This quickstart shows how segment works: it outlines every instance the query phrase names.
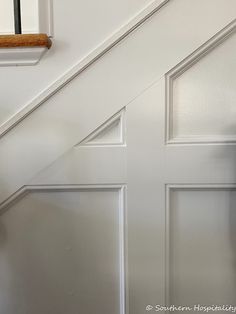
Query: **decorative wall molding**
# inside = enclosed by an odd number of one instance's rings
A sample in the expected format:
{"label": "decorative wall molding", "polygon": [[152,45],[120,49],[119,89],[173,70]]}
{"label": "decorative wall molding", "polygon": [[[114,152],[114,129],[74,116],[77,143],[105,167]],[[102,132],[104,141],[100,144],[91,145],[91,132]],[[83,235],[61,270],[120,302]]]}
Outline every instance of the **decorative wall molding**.
{"label": "decorative wall molding", "polygon": [[235,33],[236,29],[236,19],[235,19],[205,43],[197,49],[168,72],[167,72],[165,76],[166,84],[166,144],[186,144],[219,143],[224,144],[231,143],[235,143],[236,139],[231,137],[226,137],[204,138],[197,138],[199,137],[189,139],[187,138],[173,138],[172,122],[173,112],[173,84],[174,80],[181,76],[181,75],[214,49]]}
{"label": "decorative wall molding", "polygon": [[82,185],[74,184],[57,184],[53,185],[24,185],[0,204],[0,215],[10,208],[9,207],[24,197],[28,194],[32,192],[53,192],[68,191],[89,190],[93,189],[94,190],[122,190],[122,194],[124,191],[125,187],[124,185],[116,184],[99,185],[97,184]]}
{"label": "decorative wall molding", "polygon": [[125,141],[125,108],[124,108],[109,119],[99,127],[82,141],[74,147],[89,146],[122,146],[126,144]]}
{"label": "decorative wall molding", "polygon": [[92,64],[103,56],[115,46],[146,21],[170,0],[154,0],[137,14],[137,15],[124,25],[96,48],[88,55],[84,58],[67,72],[63,75],[26,105],[10,118],[1,125],[0,126],[0,137],[4,135],[16,125],[55,94],[65,86],[76,77],[92,65]]}
{"label": "decorative wall molding", "polygon": [[116,191],[120,194],[118,196],[119,208],[119,263],[120,285],[119,300],[120,298],[120,314],[124,314],[128,313],[128,302],[126,301],[128,298],[128,292],[127,267],[127,248],[126,215],[126,186],[118,184],[94,185],[77,185],[64,184],[62,185],[26,185],[22,187],[16,192],[10,196],[7,200],[0,204],[0,215],[4,214],[12,206],[22,199],[27,195],[33,192],[38,192],[36,193],[45,192],[69,192],[92,191]]}
{"label": "decorative wall molding", "polygon": [[171,191],[200,191],[211,190],[215,191],[219,190],[236,190],[236,184],[165,184],[165,214],[166,215],[165,219],[166,223],[165,232],[165,302],[166,306],[173,304],[171,298],[171,289],[170,291],[171,285],[170,286],[171,278],[171,265],[170,267],[171,262],[171,258],[170,254],[171,248],[170,234],[171,230],[170,223],[170,212],[171,206],[170,202],[171,198]]}

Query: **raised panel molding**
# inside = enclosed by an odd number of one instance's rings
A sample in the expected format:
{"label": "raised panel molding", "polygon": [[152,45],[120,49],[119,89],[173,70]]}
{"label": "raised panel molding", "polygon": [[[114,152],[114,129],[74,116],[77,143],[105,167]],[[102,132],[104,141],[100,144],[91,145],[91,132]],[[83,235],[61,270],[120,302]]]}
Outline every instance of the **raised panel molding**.
{"label": "raised panel molding", "polygon": [[125,145],[125,109],[123,109],[112,117],[106,121],[106,122],[93,132],[81,142],[77,145],[74,147],[89,146],[110,146]]}
{"label": "raised panel molding", "polygon": [[[236,22],[235,20],[218,33],[212,38],[176,66],[169,71],[166,75],[166,144],[179,144],[183,143],[187,144],[202,143],[219,143],[224,144],[236,142],[236,137],[235,126],[229,124],[227,117],[233,116],[229,109],[232,107],[236,97],[233,93],[234,89],[234,82],[230,83],[230,77],[221,77],[221,73],[217,72],[220,81],[217,93],[217,86],[212,87],[212,95],[205,95],[203,88],[200,88],[201,80],[201,73],[194,74],[192,81],[188,76],[188,82],[187,86],[181,87],[181,78],[185,75],[191,73],[192,69],[198,69],[202,66],[201,62],[205,61],[204,67],[208,65],[206,57],[211,57],[210,62],[213,55],[219,48],[223,49],[225,44],[233,43],[231,49],[227,46],[226,52],[233,54],[225,60],[218,60],[218,64],[226,67],[227,62],[232,62],[227,66],[231,71],[235,64],[234,52],[235,50],[234,44],[235,40]],[[224,95],[220,95],[222,87],[221,86],[225,83],[229,90],[228,94]],[[210,69],[205,75],[211,76],[215,79],[213,64]],[[218,130],[214,130],[214,127],[219,129],[222,128],[222,123],[227,130],[222,129],[222,135]],[[177,103],[178,99],[181,106],[184,106],[184,109],[178,108]],[[224,107],[220,106],[219,97],[221,97]],[[224,53],[216,55],[224,59]],[[204,127],[206,134],[198,134],[198,131],[204,132]],[[203,103],[198,103],[196,99],[200,99]],[[217,56],[214,64],[217,66]],[[218,100],[218,108],[215,106]],[[182,99],[185,94],[184,103]],[[222,117],[225,112],[226,117]],[[217,123],[220,118],[221,123]],[[191,99],[191,90],[193,94]],[[228,98],[230,104],[227,103]],[[232,130],[230,135],[230,127]],[[233,75],[236,73],[233,70]],[[211,90],[207,85],[208,90]],[[215,131],[219,134],[214,134]],[[180,131],[178,129],[182,127]]]}
{"label": "raised panel molding", "polygon": [[[10,211],[12,207],[16,205],[28,195],[32,193],[55,193],[55,192],[59,193],[63,192],[67,193],[74,192],[82,193],[86,192],[90,193],[91,192],[117,192],[117,203],[116,207],[118,207],[118,211],[116,214],[117,217],[113,217],[112,221],[117,227],[118,236],[116,235],[118,243],[118,252],[114,253],[114,238],[111,246],[113,259],[114,259],[114,254],[118,256],[118,265],[115,260],[115,265],[113,265],[118,271],[119,276],[117,279],[116,276],[117,274],[110,273],[112,268],[111,264],[105,275],[104,283],[105,281],[105,287],[112,285],[111,295],[112,297],[112,302],[109,302],[108,298],[105,303],[97,305],[100,307],[99,312],[102,306],[103,309],[113,306],[113,304],[117,304],[117,300],[115,300],[114,294],[117,289],[118,291],[118,309],[113,309],[114,313],[124,314],[128,312],[126,312],[126,299],[127,289],[126,284],[127,286],[126,279],[126,266],[127,260],[126,251],[125,246],[126,248],[126,232],[125,228],[126,222],[126,211],[125,207],[126,199],[125,201],[126,195],[126,186],[122,185],[28,185],[23,187],[13,195],[6,201],[0,206],[0,216],[4,218],[8,211]],[[75,288],[77,292],[73,291],[73,287],[69,287],[70,291],[66,293],[65,298],[66,302],[71,299],[70,304],[67,304],[67,306],[73,306],[73,302],[76,302],[76,299],[82,295],[80,295],[83,291],[84,288],[87,292],[87,288],[88,289],[86,281],[84,286],[78,286],[82,289],[80,294],[77,297],[75,293],[78,293],[78,288],[75,283]],[[49,209],[53,206],[54,203],[51,203],[49,197],[48,202],[43,199],[43,208],[39,208],[40,204],[36,202],[36,207],[32,206],[31,202],[32,210],[38,209],[44,211],[49,205]],[[1,219],[1,228],[0,233],[2,236],[2,232],[7,232],[7,230],[3,230],[3,226],[7,225],[7,220]],[[60,246],[63,250],[63,247],[67,244],[63,243],[57,243],[56,248],[57,253],[62,254],[61,250],[57,250]],[[24,267],[24,260],[23,258],[19,260],[23,263],[19,262],[19,266],[16,270],[16,275],[20,268]],[[8,245],[12,240],[14,242],[15,235],[17,232],[16,227],[14,231],[12,237],[8,239]],[[16,302],[22,301],[21,298],[28,297],[18,293],[18,295],[15,301]],[[25,289],[30,289],[30,284],[32,284],[31,280],[27,288],[27,284],[21,288],[21,292],[25,291]],[[29,222],[30,223],[28,215],[31,207],[25,212],[27,217],[28,227],[30,226]],[[40,269],[37,269],[36,272],[37,274],[33,281],[36,285],[37,279],[37,275],[40,274]],[[48,309],[51,306],[53,306],[53,302],[51,305],[46,302],[43,306]],[[69,247],[65,249],[68,254],[73,249]],[[88,302],[88,298],[84,298],[87,300],[82,306],[93,306],[85,303]],[[75,202],[69,198],[72,202],[73,208],[77,208]],[[35,239],[37,240],[38,246],[40,242],[38,237],[33,234]],[[11,289],[4,288],[4,291],[9,291],[9,293],[13,293]],[[15,277],[16,282],[21,279],[20,275]],[[19,235],[19,238],[24,240],[26,236]],[[52,219],[51,213],[52,214],[54,210],[50,210],[49,211],[49,215]],[[84,198],[87,202],[91,199],[86,196]],[[32,259],[33,253],[29,251],[28,253]],[[43,239],[42,243],[46,243],[44,238],[43,233],[41,233],[44,240]],[[96,221],[92,220],[92,224],[96,226]],[[46,268],[41,270],[44,275],[45,274]],[[31,312],[32,310],[33,302],[30,302]],[[81,217],[85,220],[87,218],[83,214]],[[23,253],[15,252],[16,258],[19,254]],[[98,253],[91,252],[92,257]],[[47,258],[49,259],[48,262],[52,263],[48,254]],[[4,264],[2,262],[0,266],[4,268]],[[100,226],[101,228],[101,223],[105,223],[101,219]],[[6,299],[4,304],[7,304],[7,294]],[[65,267],[62,261],[61,267]],[[32,293],[35,293],[35,285]],[[86,230],[87,234],[92,231]],[[31,241],[26,243],[27,247]],[[39,305],[37,309],[38,311],[41,307]],[[10,214],[10,222],[12,221],[11,218],[12,216]],[[7,277],[4,277],[4,280],[8,280]],[[39,282],[38,290],[41,287]],[[99,206],[103,209],[103,204]],[[36,223],[34,219],[31,223]],[[13,221],[13,225],[18,222]],[[41,245],[39,249],[44,249]],[[2,257],[4,257],[4,252],[2,252]],[[96,233],[97,232],[95,227],[93,227]],[[17,215],[20,216],[20,210]],[[10,223],[10,231],[12,227]],[[97,265],[99,265],[98,261],[96,261]],[[26,274],[22,274],[23,278]],[[99,287],[96,283],[95,287]],[[42,291],[38,291],[39,295]],[[58,294],[61,288],[59,287]],[[112,200],[112,204],[115,202]],[[55,210],[56,207],[52,207]],[[2,237],[0,241],[3,241]],[[67,280],[66,282],[67,286],[68,284]],[[60,206],[57,208],[61,209]],[[46,229],[48,230],[49,225]],[[72,238],[71,241],[74,243]],[[103,250],[102,255],[105,251]],[[20,208],[25,208],[21,206]],[[101,216],[98,211],[99,216]],[[14,244],[13,246],[12,250],[14,248]],[[33,258],[31,262],[33,263]],[[110,276],[115,276],[111,278]],[[62,291],[64,289],[62,286]],[[109,213],[109,210],[106,211]],[[72,279],[72,283],[74,282]],[[60,220],[59,225],[60,227]],[[100,218],[103,219],[103,217]],[[85,253],[88,254],[88,252]],[[90,261],[93,262],[93,260]],[[32,266],[31,269],[32,272]],[[3,287],[0,288],[3,289]],[[35,214],[34,218],[35,219]]]}
{"label": "raised panel molding", "polygon": [[199,299],[204,304],[234,304],[236,287],[233,274],[235,261],[236,259],[234,246],[236,233],[234,227],[236,215],[235,206],[236,188],[236,184],[166,184],[166,239],[165,243],[166,249],[166,270],[165,274],[166,280],[166,304],[185,305],[190,307],[197,303]]}

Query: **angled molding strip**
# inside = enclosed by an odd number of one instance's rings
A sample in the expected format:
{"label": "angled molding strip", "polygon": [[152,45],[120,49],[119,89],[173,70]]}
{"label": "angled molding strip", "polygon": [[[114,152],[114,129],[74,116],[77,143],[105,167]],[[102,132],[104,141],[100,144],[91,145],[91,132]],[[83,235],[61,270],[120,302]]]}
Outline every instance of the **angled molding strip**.
{"label": "angled molding strip", "polygon": [[69,184],[66,184],[62,185],[25,185],[23,186],[14,193],[8,198],[1,203],[0,204],[0,215],[1,215],[6,212],[9,208],[27,195],[32,192],[54,192],[71,191],[96,190],[119,190],[123,193],[124,193],[125,185],[117,184],[97,185],[99,184],[89,185],[84,185],[72,184],[74,185]]}
{"label": "angled molding strip", "polygon": [[37,108],[45,102],[77,76],[80,74],[115,46],[146,21],[170,0],[154,0],[143,9],[133,18],[126,24],[124,25],[96,48],[88,55],[72,68],[58,79],[45,90],[43,91],[30,102],[0,126],[0,137],[5,134]]}

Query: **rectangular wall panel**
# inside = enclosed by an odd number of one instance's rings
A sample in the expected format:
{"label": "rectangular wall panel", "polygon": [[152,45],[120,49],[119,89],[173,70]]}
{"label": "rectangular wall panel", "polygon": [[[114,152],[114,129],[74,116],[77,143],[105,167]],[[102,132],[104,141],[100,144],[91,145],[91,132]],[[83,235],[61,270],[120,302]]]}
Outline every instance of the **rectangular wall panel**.
{"label": "rectangular wall panel", "polygon": [[235,266],[236,260],[236,188],[230,187],[224,188],[224,186],[216,188],[212,187],[193,187],[189,186],[189,188],[168,188],[167,199],[168,222],[167,237],[170,241],[167,243],[168,255],[167,253],[169,268],[167,274],[168,285],[167,296],[170,304],[192,306],[196,304],[209,305],[213,304],[217,305],[235,304],[236,286]]}
{"label": "rectangular wall panel", "polygon": [[89,189],[30,191],[10,205],[7,211],[0,216],[0,314],[20,314],[24,313],[35,314],[95,313],[100,314],[119,314],[123,313],[123,243],[123,208],[121,200],[121,190],[105,188],[104,189],[88,188]]}

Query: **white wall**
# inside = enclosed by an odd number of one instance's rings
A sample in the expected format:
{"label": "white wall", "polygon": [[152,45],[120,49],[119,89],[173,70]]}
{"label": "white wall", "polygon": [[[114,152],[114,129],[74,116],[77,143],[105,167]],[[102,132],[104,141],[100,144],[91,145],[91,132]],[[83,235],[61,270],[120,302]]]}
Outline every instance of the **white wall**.
{"label": "white wall", "polygon": [[6,34],[14,32],[13,15],[13,1],[5,0],[1,0],[0,3],[0,33],[2,34],[6,33]]}
{"label": "white wall", "polygon": [[[104,0],[96,1],[72,0],[68,1],[60,0],[54,0],[53,4],[54,26],[54,34],[53,47],[40,63],[39,65],[31,67],[20,67],[14,68],[8,67],[0,69],[0,96],[0,125],[9,118],[33,98],[90,52],[114,32],[118,29],[150,2],[150,0]],[[0,14],[2,14],[3,2],[12,2],[8,0],[1,0]],[[21,0],[31,2],[33,0]]]}
{"label": "white wall", "polygon": [[[38,0],[21,0],[22,23],[23,34],[24,33],[34,33],[38,32]],[[13,4],[13,0],[1,0],[0,3],[0,34],[10,34],[14,33],[14,23]]]}

